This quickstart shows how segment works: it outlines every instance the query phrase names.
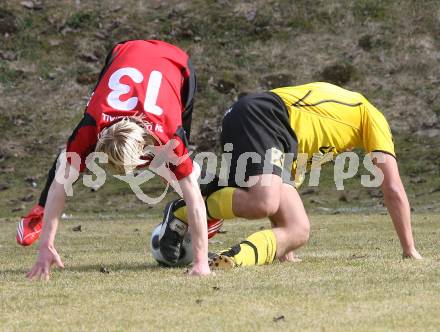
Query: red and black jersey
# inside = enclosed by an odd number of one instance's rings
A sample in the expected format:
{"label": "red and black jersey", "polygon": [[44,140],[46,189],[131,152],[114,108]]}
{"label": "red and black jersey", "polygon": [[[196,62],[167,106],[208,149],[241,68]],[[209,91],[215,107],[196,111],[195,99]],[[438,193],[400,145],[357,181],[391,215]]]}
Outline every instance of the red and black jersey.
{"label": "red and black jersey", "polygon": [[[83,118],[69,139],[66,151],[78,153],[81,158],[81,171],[84,170],[86,156],[94,151],[98,136],[101,131],[121,117],[140,116],[149,124],[149,128],[162,145],[173,139],[177,140],[179,144],[174,150],[178,157],[186,156],[187,150],[187,138],[189,138],[193,99],[196,87],[195,73],[192,68],[189,57],[185,52],[177,47],[161,41],[151,40],[132,40],[117,44],[107,56],[106,63],[101,73],[97,84],[91,96]],[[176,166],[171,165],[171,169],[178,180],[187,176],[192,172],[192,162],[190,158],[186,158],[184,162]]]}

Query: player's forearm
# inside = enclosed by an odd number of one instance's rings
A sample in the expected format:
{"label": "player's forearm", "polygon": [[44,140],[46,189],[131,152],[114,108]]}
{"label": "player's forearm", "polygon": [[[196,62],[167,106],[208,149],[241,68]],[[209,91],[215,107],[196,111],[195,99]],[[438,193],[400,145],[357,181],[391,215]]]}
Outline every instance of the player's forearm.
{"label": "player's forearm", "polygon": [[384,192],[384,197],[385,203],[392,219],[393,223],[401,244],[404,253],[407,253],[415,249],[412,231],[411,223],[410,206],[404,189],[402,187],[397,190],[389,192]]}
{"label": "player's forearm", "polygon": [[194,261],[194,265],[198,265],[207,267],[208,261],[208,244],[207,223],[206,210],[203,198],[200,192],[197,180],[200,174],[200,169],[197,164],[194,164],[193,172],[188,176],[180,180],[179,183],[187,208],[189,229],[191,233],[191,240],[193,249]]}
{"label": "player's forearm", "polygon": [[59,219],[62,212],[64,208],[65,202],[65,195],[64,186],[55,181],[54,180],[49,190],[48,197],[45,209],[44,220],[40,242],[40,246],[46,246],[48,247],[53,246],[58,226]]}
{"label": "player's forearm", "polygon": [[200,198],[188,205],[188,220],[190,228],[191,234],[191,239],[193,247],[194,259],[194,263],[201,262],[207,260],[208,248],[208,238],[206,220],[206,213],[204,203],[201,195]]}

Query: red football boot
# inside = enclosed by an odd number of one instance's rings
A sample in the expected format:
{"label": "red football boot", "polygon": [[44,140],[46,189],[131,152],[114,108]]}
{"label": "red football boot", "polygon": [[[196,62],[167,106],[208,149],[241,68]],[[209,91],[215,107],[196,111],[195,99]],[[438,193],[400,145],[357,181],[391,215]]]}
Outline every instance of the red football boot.
{"label": "red football boot", "polygon": [[25,217],[22,218],[18,224],[17,228],[17,232],[16,239],[17,243],[23,246],[28,246],[32,244],[37,241],[40,235],[42,228],[43,222],[44,208],[37,204],[36,204]]}

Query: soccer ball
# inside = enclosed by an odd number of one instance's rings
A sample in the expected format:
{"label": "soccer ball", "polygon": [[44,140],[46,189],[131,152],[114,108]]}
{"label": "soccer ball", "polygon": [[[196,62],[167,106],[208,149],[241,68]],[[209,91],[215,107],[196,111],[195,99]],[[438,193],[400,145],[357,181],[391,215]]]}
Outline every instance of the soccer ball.
{"label": "soccer ball", "polygon": [[[158,224],[153,231],[151,237],[150,246],[153,257],[160,265],[171,267],[179,267],[188,265],[192,262],[193,258],[193,254],[191,240],[190,232],[187,232],[184,237],[183,243],[182,243],[180,256],[177,263],[174,264],[166,260],[162,255],[159,248],[159,237],[162,224]],[[216,235],[221,228],[223,224],[223,219],[208,219],[207,223],[208,231],[208,237],[209,239]]]}
{"label": "soccer ball", "polygon": [[178,260],[175,264],[168,261],[163,257],[160,251],[159,246],[159,237],[162,224],[158,224],[153,231],[151,237],[150,246],[153,257],[160,265],[171,267],[179,267],[189,265],[193,260],[193,254],[191,241],[190,232],[187,232],[184,237],[184,239],[182,243],[180,256]]}

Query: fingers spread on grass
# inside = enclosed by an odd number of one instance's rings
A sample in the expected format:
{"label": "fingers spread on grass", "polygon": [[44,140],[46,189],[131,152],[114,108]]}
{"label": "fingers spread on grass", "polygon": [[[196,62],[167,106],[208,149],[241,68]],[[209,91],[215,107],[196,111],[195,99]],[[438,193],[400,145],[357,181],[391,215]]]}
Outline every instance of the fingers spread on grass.
{"label": "fingers spread on grass", "polygon": [[50,268],[49,266],[45,266],[43,270],[42,279],[44,280],[48,280],[49,278],[50,272]]}
{"label": "fingers spread on grass", "polygon": [[38,279],[38,278],[41,274],[42,271],[40,267],[38,266],[34,266],[28,274],[27,273],[27,278],[31,280],[33,280]]}
{"label": "fingers spread on grass", "polygon": [[57,254],[55,257],[55,262],[56,266],[60,268],[64,268],[64,265],[59,255]]}

